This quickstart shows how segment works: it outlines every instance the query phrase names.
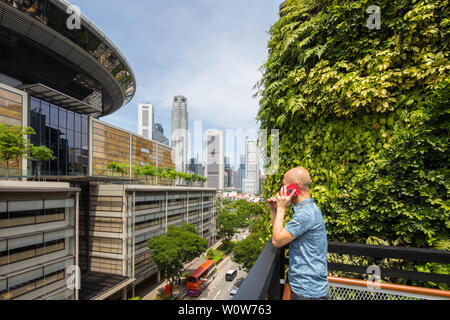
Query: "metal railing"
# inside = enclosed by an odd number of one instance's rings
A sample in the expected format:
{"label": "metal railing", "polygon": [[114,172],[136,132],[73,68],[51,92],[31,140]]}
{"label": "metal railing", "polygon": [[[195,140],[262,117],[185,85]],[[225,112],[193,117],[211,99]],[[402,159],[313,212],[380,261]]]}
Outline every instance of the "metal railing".
{"label": "metal railing", "polygon": [[[280,249],[273,247],[271,238],[260,255],[236,294],[234,300],[281,300],[283,296],[286,268],[289,262],[285,255],[287,247]],[[371,281],[329,276],[329,292],[331,300],[392,300],[415,299],[450,299],[450,291],[385,283],[377,281]],[[328,242],[328,253],[337,254],[348,254],[361,257],[370,257],[378,259],[385,258],[399,259],[416,262],[434,262],[446,264],[450,263],[450,251],[427,249],[400,247],[378,246],[349,243]],[[450,284],[450,275],[403,270],[388,269],[378,267],[378,278],[384,277],[420,281],[431,281],[435,283],[443,283]],[[328,269],[330,273],[337,272],[351,273],[359,276],[366,275],[373,277],[373,267],[328,261]]]}

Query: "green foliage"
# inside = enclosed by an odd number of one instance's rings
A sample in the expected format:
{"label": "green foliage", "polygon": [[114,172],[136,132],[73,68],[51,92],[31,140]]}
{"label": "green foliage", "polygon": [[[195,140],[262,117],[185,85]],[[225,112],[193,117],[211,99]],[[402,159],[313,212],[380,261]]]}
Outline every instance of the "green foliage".
{"label": "green foliage", "polygon": [[149,177],[160,177],[167,178],[173,181],[177,178],[182,179],[187,182],[193,181],[204,182],[208,179],[199,175],[194,174],[190,174],[183,172],[178,172],[169,167],[163,168],[158,168],[148,164],[141,166],[136,166],[138,165],[133,166],[133,172],[135,175]]}
{"label": "green foliage", "polygon": [[114,174],[115,173],[119,174],[123,177],[128,174],[129,165],[126,163],[112,162],[108,164],[107,169],[112,170]]}
{"label": "green foliage", "polygon": [[37,162],[36,168],[38,179],[39,181],[40,179],[40,173],[41,165],[42,161],[47,161],[56,159],[57,158],[53,155],[53,151],[45,146],[31,146],[30,150],[31,152],[31,159]]}
{"label": "green foliage", "polygon": [[230,211],[223,211],[216,216],[216,222],[217,238],[224,238],[224,242],[229,242],[236,232],[242,226],[243,220],[239,215],[234,212]]}
{"label": "green foliage", "polygon": [[247,272],[249,272],[267,243],[263,241],[258,233],[252,233],[246,238],[236,244],[233,248],[233,256],[232,260],[235,262],[240,264],[243,269]]}
{"label": "green foliage", "polygon": [[[449,73],[450,69],[448,0],[428,0],[376,1],[382,12],[382,28],[378,30],[366,28],[368,1],[340,0],[291,0],[284,11],[284,15],[270,30],[269,57],[262,69],[264,78],[258,83],[260,102],[258,117],[261,129],[280,129],[280,160],[278,174],[267,177],[263,196],[272,196],[281,187],[283,174],[294,166],[303,166],[309,170],[313,179],[312,194],[324,214],[329,240],[364,242],[371,236],[400,245],[427,247],[431,239],[449,232],[449,136]],[[267,238],[270,233],[270,215],[258,223]]]}
{"label": "green foliage", "polygon": [[160,235],[150,239],[148,242],[148,246],[152,252],[150,259],[152,261],[157,265],[158,270],[164,272],[172,288],[174,282],[181,276],[184,263],[188,262],[195,258],[207,249],[207,240],[200,237],[196,231],[194,226],[190,224],[184,223],[179,227],[171,226],[169,227],[166,235]]}
{"label": "green foliage", "polygon": [[12,160],[18,161],[24,157],[28,152],[31,145],[29,141],[26,136],[29,135],[35,134],[35,131],[29,127],[9,126],[5,124],[0,124],[0,162],[5,162],[6,175],[6,179],[8,179],[9,166],[9,162]]}

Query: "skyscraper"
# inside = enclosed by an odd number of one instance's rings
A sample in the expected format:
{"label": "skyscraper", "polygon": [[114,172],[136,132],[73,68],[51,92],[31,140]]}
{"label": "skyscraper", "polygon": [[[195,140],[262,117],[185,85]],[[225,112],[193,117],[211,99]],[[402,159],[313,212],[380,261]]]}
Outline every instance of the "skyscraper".
{"label": "skyscraper", "polygon": [[145,137],[149,139],[153,139],[153,135],[154,113],[154,109],[152,104],[148,103],[141,103],[143,104],[138,104],[138,134]]}
{"label": "skyscraper", "polygon": [[207,130],[205,133],[205,177],[207,177],[207,187],[214,187],[219,190],[223,190],[224,188],[224,132],[219,130]]}
{"label": "skyscraper", "polygon": [[245,173],[246,159],[245,155],[240,155],[239,168],[239,189],[241,189],[242,191],[243,185],[243,180],[245,177]]}
{"label": "skyscraper", "polygon": [[153,128],[153,140],[157,141],[168,146],[169,146],[169,142],[168,138],[164,135],[164,130],[161,124],[159,123],[154,123]]}
{"label": "skyscraper", "polygon": [[175,155],[175,171],[186,172],[188,163],[187,161],[188,145],[188,123],[187,100],[184,96],[175,96],[173,102],[172,115],[171,140]]}
{"label": "skyscraper", "polygon": [[257,139],[246,139],[246,170],[245,174],[246,178],[243,181],[243,192],[252,194],[259,193],[259,164],[258,145]]}

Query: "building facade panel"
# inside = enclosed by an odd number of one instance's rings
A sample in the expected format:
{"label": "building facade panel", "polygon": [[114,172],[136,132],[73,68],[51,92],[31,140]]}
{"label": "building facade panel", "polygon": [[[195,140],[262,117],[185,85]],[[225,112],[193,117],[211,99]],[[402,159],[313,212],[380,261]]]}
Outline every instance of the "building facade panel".
{"label": "building facade panel", "polygon": [[133,146],[133,150],[132,159],[133,165],[142,165],[149,164],[156,167],[157,161],[157,147],[156,143],[140,137],[133,135],[132,140]]}
{"label": "building facade panel", "polygon": [[[0,84],[0,123],[3,123],[7,125],[11,125],[22,126],[23,116],[24,100],[24,96],[13,91],[8,89],[8,86]],[[18,176],[22,175],[22,162],[18,161],[10,161],[8,165],[9,166],[8,175],[11,176]],[[6,170],[6,164],[0,161],[0,176],[5,176]]]}
{"label": "building facade panel", "polygon": [[119,130],[99,121],[92,121],[92,128],[93,133],[92,138],[92,175],[112,175],[107,168],[111,162],[118,162],[129,163],[130,159],[130,134],[124,131]]}
{"label": "building facade panel", "polygon": [[[52,184],[53,192],[37,191],[41,187],[45,188],[49,183],[32,183],[5,182],[0,187],[0,300],[44,299],[67,289],[66,282],[69,276],[66,272],[67,266],[76,265],[77,256],[76,241],[76,222],[77,210],[75,190],[71,192],[63,191],[69,189],[69,185],[64,183]],[[74,288],[64,295],[64,299],[75,299],[77,295]],[[29,191],[30,186],[37,190]],[[26,186],[22,190],[20,186]]]}

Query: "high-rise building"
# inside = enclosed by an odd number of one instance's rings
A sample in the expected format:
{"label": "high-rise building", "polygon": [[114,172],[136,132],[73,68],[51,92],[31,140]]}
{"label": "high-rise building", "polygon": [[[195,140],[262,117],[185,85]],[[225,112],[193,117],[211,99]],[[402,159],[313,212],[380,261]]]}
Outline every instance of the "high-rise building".
{"label": "high-rise building", "polygon": [[228,187],[232,187],[232,181],[233,169],[230,162],[230,157],[224,157],[224,162],[225,180],[225,186]]}
{"label": "high-rise building", "polygon": [[154,109],[152,104],[148,103],[143,103],[138,105],[138,134],[144,137],[149,139],[153,139],[153,135],[154,115]]}
{"label": "high-rise building", "polygon": [[172,146],[175,155],[174,159],[175,163],[175,170],[182,172],[186,172],[187,170],[188,136],[188,123],[187,100],[184,96],[175,96],[173,101],[172,116],[171,138]]}
{"label": "high-rise building", "polygon": [[243,180],[245,177],[245,155],[240,155],[239,170],[239,189],[241,189],[242,191],[243,185]]}
{"label": "high-rise building", "polygon": [[205,149],[204,153],[205,157],[205,175],[208,179],[207,182],[207,186],[215,188],[219,190],[223,190],[224,188],[224,132],[219,130],[207,130],[205,133]]}
{"label": "high-rise building", "polygon": [[246,176],[243,180],[243,192],[253,194],[259,193],[259,165],[258,144],[257,139],[246,139]]}
{"label": "high-rise building", "polygon": [[169,146],[169,142],[168,138],[164,135],[164,130],[161,124],[159,123],[154,123],[153,128],[153,140],[157,141],[165,145]]}
{"label": "high-rise building", "polygon": [[191,173],[199,175],[204,175],[203,166],[200,162],[199,163],[198,156],[197,154],[197,158],[191,158],[190,161],[189,166],[189,170],[187,170]]}
{"label": "high-rise building", "polygon": [[238,190],[242,189],[241,188],[240,177],[240,173],[239,169],[235,169],[237,170],[233,170],[232,175],[232,187],[237,189]]}

